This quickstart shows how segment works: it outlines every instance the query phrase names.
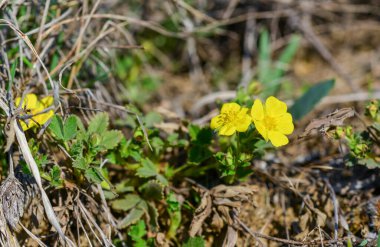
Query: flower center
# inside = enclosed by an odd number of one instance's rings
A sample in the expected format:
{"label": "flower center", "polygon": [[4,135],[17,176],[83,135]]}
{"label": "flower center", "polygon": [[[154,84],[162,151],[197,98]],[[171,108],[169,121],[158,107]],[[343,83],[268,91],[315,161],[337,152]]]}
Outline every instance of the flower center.
{"label": "flower center", "polygon": [[276,121],[273,117],[267,116],[265,116],[264,121],[266,127],[269,131],[271,130],[275,130],[276,128]]}
{"label": "flower center", "polygon": [[219,117],[219,121],[223,123],[223,124],[227,124],[232,122],[236,119],[237,115],[235,112],[229,111],[230,112],[222,113],[220,119]]}

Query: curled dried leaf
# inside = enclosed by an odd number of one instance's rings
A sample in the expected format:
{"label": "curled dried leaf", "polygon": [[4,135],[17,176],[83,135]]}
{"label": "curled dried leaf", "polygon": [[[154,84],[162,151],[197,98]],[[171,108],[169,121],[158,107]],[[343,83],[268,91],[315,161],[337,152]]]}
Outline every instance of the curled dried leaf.
{"label": "curled dried leaf", "polygon": [[356,111],[352,108],[343,108],[341,109],[335,110],[335,111],[323,117],[317,119],[313,119],[307,126],[302,134],[299,138],[303,138],[310,135],[313,130],[317,130],[322,133],[326,133],[326,132],[329,128],[334,127],[343,126],[345,118],[346,119],[354,116],[355,112]]}
{"label": "curled dried leaf", "polygon": [[211,214],[212,210],[212,203],[210,193],[208,190],[207,192],[205,192],[202,198],[201,202],[199,206],[195,211],[195,215],[191,223],[189,233],[190,237],[194,237],[200,230],[202,227],[203,223],[207,217]]}

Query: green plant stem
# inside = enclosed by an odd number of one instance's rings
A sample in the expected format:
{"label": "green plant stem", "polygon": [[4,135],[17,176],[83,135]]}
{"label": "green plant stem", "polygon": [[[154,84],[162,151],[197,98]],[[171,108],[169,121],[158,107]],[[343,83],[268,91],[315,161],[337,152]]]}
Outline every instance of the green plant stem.
{"label": "green plant stem", "polygon": [[227,180],[228,184],[232,184],[234,183],[236,179],[236,175],[237,169],[240,164],[239,160],[241,152],[240,145],[240,135],[238,131],[235,136],[236,146],[236,148],[234,152],[234,159],[233,157],[234,163],[234,173],[231,178]]}

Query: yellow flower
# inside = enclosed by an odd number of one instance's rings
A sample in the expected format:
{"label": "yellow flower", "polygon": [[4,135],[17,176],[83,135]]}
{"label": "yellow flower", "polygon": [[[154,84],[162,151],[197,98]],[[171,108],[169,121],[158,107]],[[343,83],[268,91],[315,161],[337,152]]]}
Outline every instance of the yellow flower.
{"label": "yellow flower", "polygon": [[257,99],[254,103],[251,110],[251,115],[255,126],[259,133],[263,136],[266,141],[270,140],[272,144],[276,147],[286,145],[289,141],[286,135],[292,134],[294,127],[291,114],[287,113],[287,105],[283,102],[272,96],[270,96],[266,101],[265,106],[263,106],[261,100]]}
{"label": "yellow flower", "polygon": [[236,103],[225,103],[222,107],[220,114],[214,117],[211,121],[210,128],[219,130],[219,135],[232,136],[236,131],[241,132],[245,132],[248,128],[251,123],[251,119],[247,112],[248,112],[249,108],[242,107]]}
{"label": "yellow flower", "polygon": [[[52,96],[45,97],[39,101],[35,94],[27,94],[24,99],[22,105],[22,109],[24,109],[26,115],[31,115],[32,117],[28,119],[24,120],[20,120],[20,124],[23,130],[25,131],[35,126],[40,126],[44,124],[54,115],[54,111],[50,110],[46,112],[39,114],[47,108],[52,105],[54,100]],[[15,98],[15,104],[17,108],[21,102],[21,97]]]}

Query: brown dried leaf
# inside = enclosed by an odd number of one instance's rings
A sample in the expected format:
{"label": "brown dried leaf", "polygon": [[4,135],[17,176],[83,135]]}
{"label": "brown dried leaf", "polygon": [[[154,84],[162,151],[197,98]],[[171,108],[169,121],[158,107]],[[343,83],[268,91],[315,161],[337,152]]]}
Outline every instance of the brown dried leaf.
{"label": "brown dried leaf", "polygon": [[242,195],[247,196],[245,195],[250,195],[257,191],[257,188],[252,186],[251,187],[237,186],[230,186],[220,185],[215,187],[210,191],[213,197],[229,198],[234,197],[238,197]]}
{"label": "brown dried leaf", "polygon": [[198,208],[196,209],[194,217],[191,223],[189,233],[190,237],[194,237],[199,231],[200,230],[205,219],[211,214],[212,210],[212,203],[210,193],[208,190],[207,192],[205,192],[203,196],[200,204]]}
{"label": "brown dried leaf", "polygon": [[227,223],[229,225],[233,225],[234,222],[230,215],[230,208],[226,206],[218,206],[217,209],[218,211],[223,217]]}
{"label": "brown dried leaf", "polygon": [[214,213],[212,219],[211,225],[215,230],[219,232],[220,231],[221,231],[224,226],[224,222],[223,220],[217,211],[217,210],[213,209]]}
{"label": "brown dried leaf", "polygon": [[229,226],[228,227],[223,243],[222,247],[223,246],[228,247],[232,247],[236,246],[236,245],[238,238],[238,233],[233,227]]}
{"label": "brown dried leaf", "polygon": [[229,199],[223,198],[219,198],[221,199],[215,199],[213,200],[213,204],[218,205],[227,206],[236,208],[240,208],[241,206],[241,202],[239,201],[232,201]]}
{"label": "brown dried leaf", "polygon": [[355,112],[353,108],[343,108],[335,111],[323,117],[316,119],[312,120],[307,126],[305,130],[301,135],[299,138],[302,138],[307,136],[310,135],[313,130],[317,130],[323,133],[324,133],[331,127],[336,127],[341,126],[344,124],[344,120],[346,119],[354,116]]}

